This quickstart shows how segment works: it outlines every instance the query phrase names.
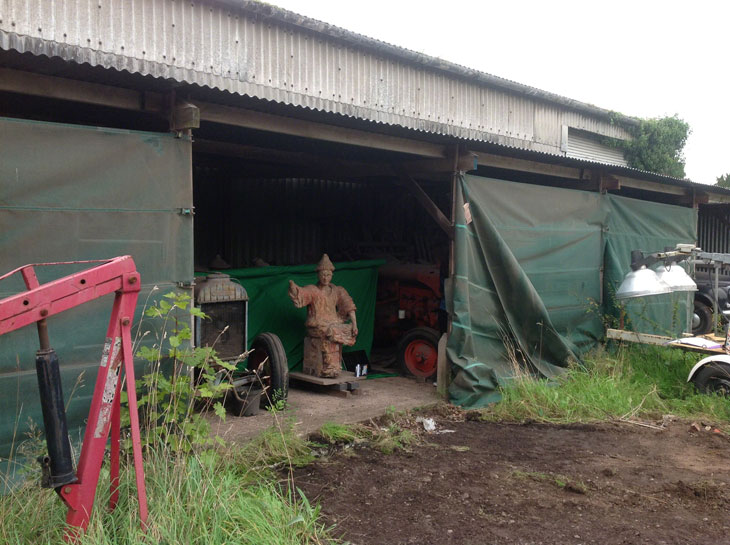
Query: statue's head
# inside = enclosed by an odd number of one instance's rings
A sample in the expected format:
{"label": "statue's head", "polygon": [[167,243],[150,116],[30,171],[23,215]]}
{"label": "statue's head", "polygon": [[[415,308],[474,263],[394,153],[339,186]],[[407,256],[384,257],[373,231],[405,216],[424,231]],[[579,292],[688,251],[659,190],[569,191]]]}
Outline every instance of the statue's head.
{"label": "statue's head", "polygon": [[323,254],[321,259],[316,268],[318,275],[319,285],[326,286],[330,284],[335,268],[327,254]]}
{"label": "statue's head", "polygon": [[333,274],[332,271],[326,270],[319,270],[318,273],[318,278],[320,286],[326,286],[330,284],[332,279]]}

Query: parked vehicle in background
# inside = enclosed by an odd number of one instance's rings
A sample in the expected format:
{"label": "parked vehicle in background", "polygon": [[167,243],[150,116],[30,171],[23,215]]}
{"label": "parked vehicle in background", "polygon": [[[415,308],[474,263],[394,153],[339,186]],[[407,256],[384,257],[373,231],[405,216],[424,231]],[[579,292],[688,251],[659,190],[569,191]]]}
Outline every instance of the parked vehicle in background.
{"label": "parked vehicle in background", "polygon": [[[692,333],[695,335],[700,335],[708,333],[713,330],[714,318],[714,275],[705,271],[697,271],[695,275],[695,281],[699,290],[695,292],[694,303],[694,309],[692,321]],[[717,300],[718,308],[719,312],[730,310],[730,301],[728,295],[730,288],[730,279],[721,275],[718,283]]]}
{"label": "parked vehicle in background", "polygon": [[389,264],[380,268],[376,309],[376,337],[380,342],[397,346],[396,361],[401,372],[425,379],[435,377],[437,368],[438,341],[445,328],[446,321],[443,300],[442,276],[439,264]]}

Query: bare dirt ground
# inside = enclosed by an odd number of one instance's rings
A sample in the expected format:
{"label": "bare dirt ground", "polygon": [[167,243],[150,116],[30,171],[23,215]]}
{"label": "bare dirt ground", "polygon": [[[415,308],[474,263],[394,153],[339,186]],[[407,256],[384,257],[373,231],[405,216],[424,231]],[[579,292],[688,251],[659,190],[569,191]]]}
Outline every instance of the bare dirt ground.
{"label": "bare dirt ground", "polygon": [[424,434],[420,445],[387,456],[366,446],[347,448],[296,472],[296,483],[310,500],[320,502],[326,523],[335,525],[335,535],[355,545],[444,544],[721,544],[730,543],[730,440],[726,435],[690,422],[672,421],[662,431],[630,424],[562,425],[490,423],[469,419],[470,415],[443,408],[429,412],[443,433]]}

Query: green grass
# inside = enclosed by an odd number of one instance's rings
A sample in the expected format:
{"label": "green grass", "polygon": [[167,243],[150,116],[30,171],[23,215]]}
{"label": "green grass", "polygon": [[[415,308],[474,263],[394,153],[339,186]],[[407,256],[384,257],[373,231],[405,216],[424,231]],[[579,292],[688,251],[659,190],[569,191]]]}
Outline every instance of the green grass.
{"label": "green grass", "polygon": [[596,421],[610,419],[658,418],[669,414],[684,418],[709,420],[725,424],[726,429],[730,423],[730,400],[721,397],[698,394],[692,384],[685,382],[690,370],[699,359],[698,355],[663,347],[630,345],[609,351],[597,352],[586,358],[585,367],[573,367],[564,375],[551,381],[535,379],[527,376],[518,378],[502,390],[503,400],[484,411],[484,418],[491,420],[530,420],[559,423]]}
{"label": "green grass", "polygon": [[319,429],[319,434],[326,442],[331,444],[346,443],[351,443],[359,439],[364,438],[367,434],[363,427],[358,425],[348,425],[331,422],[327,422]]}
{"label": "green grass", "polygon": [[238,469],[247,472],[254,468],[288,465],[295,467],[303,466],[313,461],[313,457],[311,445],[307,440],[296,435],[293,431],[293,419],[279,419],[279,426],[274,426],[264,431],[243,446],[236,449],[231,453]]}
{"label": "green grass", "polygon": [[[310,504],[295,488],[279,483],[269,464],[300,460],[305,449],[302,439],[288,443],[291,438],[286,431],[269,430],[251,446],[240,448],[229,447],[196,455],[177,456],[151,451],[145,454],[146,487],[150,509],[149,528],[146,535],[139,530],[133,470],[122,471],[120,503],[113,513],[107,512],[109,474],[107,468],[103,469],[89,531],[79,542],[83,545],[179,544],[184,545],[315,545],[333,542],[319,520],[319,508]],[[0,544],[61,544],[66,509],[54,493],[30,482],[13,493],[0,498]]]}

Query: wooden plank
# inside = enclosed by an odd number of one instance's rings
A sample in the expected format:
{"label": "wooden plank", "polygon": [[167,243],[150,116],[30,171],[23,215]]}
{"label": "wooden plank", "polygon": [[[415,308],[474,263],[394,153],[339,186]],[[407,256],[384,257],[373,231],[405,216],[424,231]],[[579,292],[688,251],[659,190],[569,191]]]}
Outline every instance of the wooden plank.
{"label": "wooden plank", "polygon": [[613,329],[609,328],[606,332],[606,337],[609,339],[653,345],[665,345],[674,338],[663,336],[636,332],[624,330]]}
{"label": "wooden plank", "polygon": [[448,391],[450,375],[450,371],[448,361],[446,355],[447,334],[445,333],[440,336],[437,349],[438,350],[437,363],[437,392],[440,397],[445,400],[448,400]]}
{"label": "wooden plank", "polygon": [[[675,338],[663,336],[608,328],[605,335],[608,339],[652,345],[664,346],[702,354],[727,354],[722,348],[705,348],[679,343],[670,343]],[[704,338],[720,343],[724,343],[724,337],[709,335],[705,335]]]}
{"label": "wooden plank", "polygon": [[356,377],[355,373],[347,371],[341,371],[340,376],[335,378],[331,378],[319,377],[299,372],[290,372],[289,375],[290,379],[298,380],[321,386],[330,386],[334,385],[345,384],[348,382],[364,380],[368,377],[366,376]]}

